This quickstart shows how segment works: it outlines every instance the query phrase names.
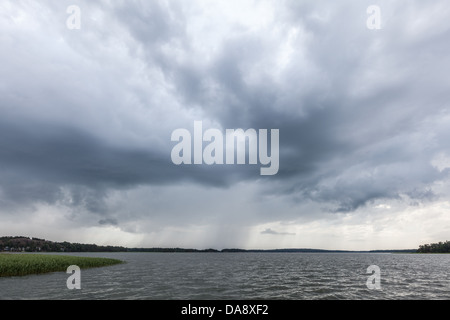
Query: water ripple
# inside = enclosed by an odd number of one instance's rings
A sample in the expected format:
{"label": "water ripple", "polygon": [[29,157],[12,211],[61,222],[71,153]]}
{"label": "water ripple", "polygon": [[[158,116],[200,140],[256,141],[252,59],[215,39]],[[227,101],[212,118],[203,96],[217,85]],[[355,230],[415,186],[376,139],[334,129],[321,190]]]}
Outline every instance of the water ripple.
{"label": "water ripple", "polygon": [[[10,278],[0,278],[0,299],[156,299],[160,300],[181,299],[239,300],[254,299],[314,300],[377,299],[450,299],[450,255],[378,254],[245,253],[107,253],[97,254],[86,253],[77,255],[110,257],[125,260],[125,264],[93,269],[82,270],[82,290],[68,290],[66,286],[67,274],[59,272],[42,275]],[[365,286],[369,276],[366,272],[368,265],[378,265],[381,270],[381,290],[370,290]]]}

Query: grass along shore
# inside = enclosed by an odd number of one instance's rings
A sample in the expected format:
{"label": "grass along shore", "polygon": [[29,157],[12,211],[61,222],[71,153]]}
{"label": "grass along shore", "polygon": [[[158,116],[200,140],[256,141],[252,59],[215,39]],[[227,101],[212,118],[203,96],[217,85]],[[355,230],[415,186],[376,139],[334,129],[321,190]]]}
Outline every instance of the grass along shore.
{"label": "grass along shore", "polygon": [[86,257],[58,255],[36,254],[16,254],[0,253],[0,277],[21,276],[54,272],[66,272],[67,268],[72,265],[76,265],[82,269],[100,267],[123,263],[123,261],[109,258]]}

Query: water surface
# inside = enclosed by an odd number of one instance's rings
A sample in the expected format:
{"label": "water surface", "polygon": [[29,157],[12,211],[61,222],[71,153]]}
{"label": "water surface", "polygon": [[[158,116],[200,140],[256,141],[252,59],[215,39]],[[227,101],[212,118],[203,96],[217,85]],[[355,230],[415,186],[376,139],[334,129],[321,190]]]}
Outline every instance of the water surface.
{"label": "water surface", "polygon": [[[0,278],[0,299],[138,299],[187,300],[196,299],[226,300],[266,299],[301,300],[336,299],[450,299],[450,255],[386,254],[345,253],[77,253],[72,255],[108,257],[124,260],[124,264],[85,270],[81,270],[81,290],[67,290],[66,281],[69,275],[63,272],[21,277]],[[369,276],[366,272],[369,265],[378,265],[381,271],[381,290],[369,290],[365,284]]]}

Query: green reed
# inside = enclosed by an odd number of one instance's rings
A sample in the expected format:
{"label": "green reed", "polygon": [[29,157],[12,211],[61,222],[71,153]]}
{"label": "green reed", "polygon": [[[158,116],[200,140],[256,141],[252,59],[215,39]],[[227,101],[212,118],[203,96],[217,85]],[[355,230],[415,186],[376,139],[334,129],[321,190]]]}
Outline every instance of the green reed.
{"label": "green reed", "polygon": [[39,274],[53,272],[63,271],[65,272],[70,265],[76,265],[82,269],[100,267],[122,263],[122,261],[120,260],[108,258],[86,257],[42,254],[0,254],[0,277],[15,276],[23,276],[33,274]]}

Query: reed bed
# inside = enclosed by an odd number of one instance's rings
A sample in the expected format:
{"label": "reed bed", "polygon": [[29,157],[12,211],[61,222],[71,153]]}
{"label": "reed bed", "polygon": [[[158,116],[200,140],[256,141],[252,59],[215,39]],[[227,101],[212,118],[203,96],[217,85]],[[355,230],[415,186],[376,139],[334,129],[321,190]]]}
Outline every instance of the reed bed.
{"label": "reed bed", "polygon": [[89,257],[42,254],[10,254],[2,253],[0,256],[0,277],[19,276],[23,276],[33,274],[39,274],[53,272],[63,271],[65,272],[69,266],[76,265],[82,269],[100,267],[122,263],[124,261],[109,258]]}

